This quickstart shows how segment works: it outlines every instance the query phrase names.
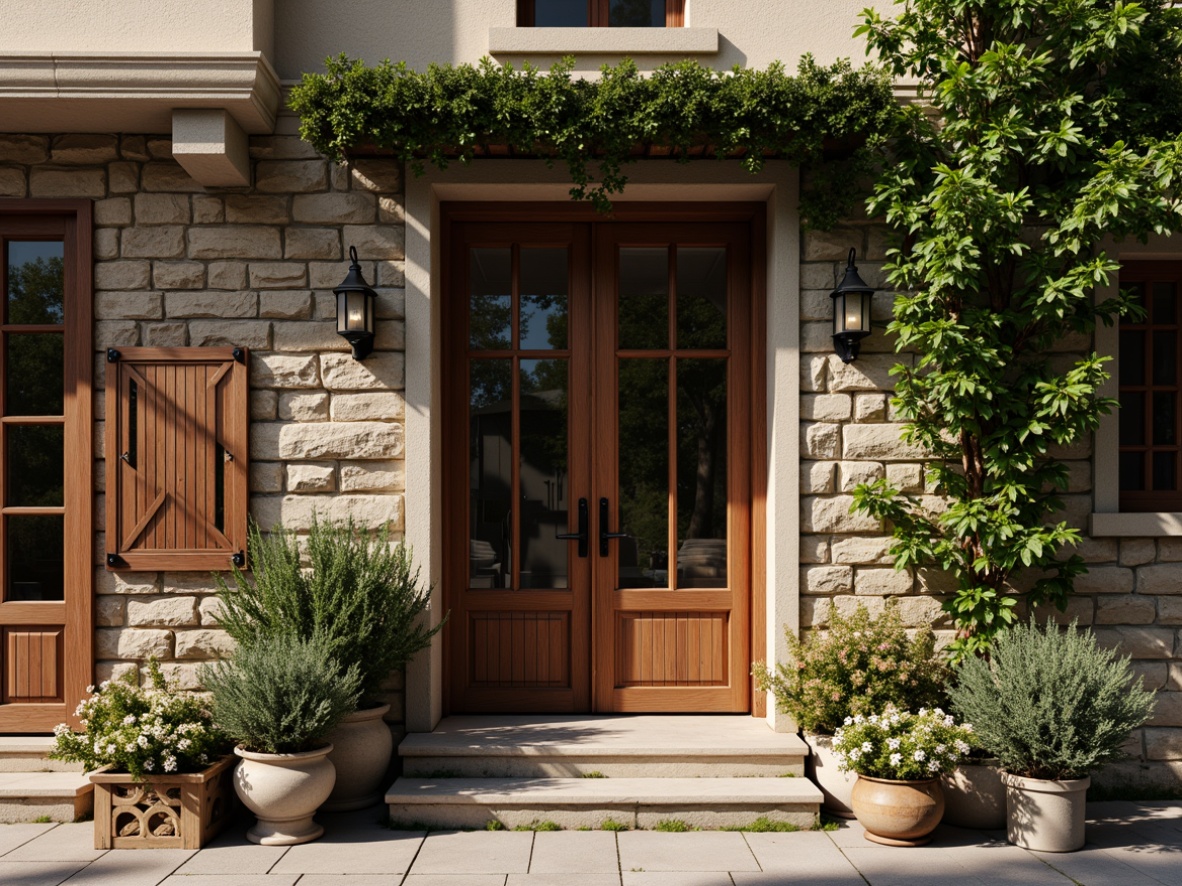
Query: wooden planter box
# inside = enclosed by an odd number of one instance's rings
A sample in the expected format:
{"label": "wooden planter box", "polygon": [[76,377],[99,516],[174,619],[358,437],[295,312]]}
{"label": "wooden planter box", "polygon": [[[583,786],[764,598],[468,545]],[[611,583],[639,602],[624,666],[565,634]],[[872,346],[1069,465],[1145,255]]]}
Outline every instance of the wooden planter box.
{"label": "wooden planter box", "polygon": [[90,775],[94,789],[95,848],[100,850],[166,848],[199,849],[219,832],[236,810],[237,799],[232,780],[237,757],[226,756],[200,773],[162,775],[145,782],[135,782],[129,774],[100,770]]}

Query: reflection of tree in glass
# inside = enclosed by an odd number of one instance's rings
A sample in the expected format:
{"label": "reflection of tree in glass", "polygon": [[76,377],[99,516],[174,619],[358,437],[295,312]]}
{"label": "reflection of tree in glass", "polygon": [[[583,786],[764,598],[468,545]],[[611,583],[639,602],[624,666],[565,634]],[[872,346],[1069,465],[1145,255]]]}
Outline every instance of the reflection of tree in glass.
{"label": "reflection of tree in glass", "polygon": [[691,360],[678,360],[678,466],[678,534],[680,538],[718,538],[726,536],[726,503],[725,484],[726,364],[724,360]]}
{"label": "reflection of tree in glass", "polygon": [[471,298],[469,314],[469,342],[473,349],[503,350],[511,347],[511,300],[509,296],[499,295],[474,295]]}
{"label": "reflection of tree in glass", "polygon": [[612,0],[610,15],[610,25],[614,27],[646,27],[664,24],[664,3],[651,0]]}
{"label": "reflection of tree in glass", "polygon": [[522,435],[521,446],[522,461],[533,466],[544,474],[566,473],[567,467],[567,451],[568,369],[566,360],[524,361],[520,374],[521,418]]}
{"label": "reflection of tree in glass", "polygon": [[677,309],[678,330],[677,345],[679,349],[720,349],[726,347],[726,318],[722,307],[703,297],[679,295]]}
{"label": "reflection of tree in glass", "polygon": [[59,257],[39,258],[8,267],[7,322],[11,324],[61,324],[63,320],[63,290],[64,270],[63,259]]}
{"label": "reflection of tree in glass", "polygon": [[668,553],[669,468],[668,453],[668,369],[665,360],[624,360],[619,363],[619,468],[620,530],[634,536],[641,558],[654,552]]}

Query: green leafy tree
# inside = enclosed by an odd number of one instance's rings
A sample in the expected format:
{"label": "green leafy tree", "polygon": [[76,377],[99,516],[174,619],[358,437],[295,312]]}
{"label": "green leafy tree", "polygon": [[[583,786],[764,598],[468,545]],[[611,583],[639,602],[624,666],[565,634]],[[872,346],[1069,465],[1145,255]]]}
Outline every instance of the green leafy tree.
{"label": "green leafy tree", "polygon": [[1180,206],[1176,183],[1182,170],[1180,14],[1166,0],[909,0],[893,20],[868,9],[858,33],[895,77],[919,82],[921,102],[901,109],[901,126],[867,207],[885,218],[900,237],[885,268],[897,294],[890,332],[915,363],[896,365],[897,407],[906,420],[905,440],[933,454],[928,480],[949,506],[933,511],[882,481],[856,490],[854,509],[887,520],[893,526],[895,567],[936,566],[955,576],[957,591],[945,605],[958,629],[954,655],[987,654],[993,636],[1016,619],[1017,586],[1029,588],[1028,602],[1064,605],[1084,562],[1063,549],[1080,541],[1080,531],[1059,518],[1068,475],[1055,450],[1083,442],[1116,403],[1098,394],[1108,375],[1101,355],[1049,355],[1069,335],[1091,335],[1098,321],[1110,324],[1136,307],[1127,295],[1095,304],[1094,289],[1106,285],[1120,266],[1096,246],[1107,236],[1141,236],[1178,228]]}

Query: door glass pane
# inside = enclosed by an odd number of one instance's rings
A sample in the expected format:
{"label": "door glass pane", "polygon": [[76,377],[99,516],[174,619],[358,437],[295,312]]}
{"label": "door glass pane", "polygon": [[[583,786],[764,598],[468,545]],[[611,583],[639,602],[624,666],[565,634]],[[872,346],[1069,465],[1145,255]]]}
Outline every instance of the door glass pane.
{"label": "door glass pane", "polygon": [[472,349],[506,349],[512,346],[512,273],[511,250],[507,248],[475,248],[471,250],[469,271],[470,289],[469,339]]}
{"label": "door glass pane", "polygon": [[1142,491],[1146,489],[1144,463],[1145,459],[1144,452],[1123,452],[1119,454],[1120,491]]}
{"label": "door glass pane", "polygon": [[677,361],[677,514],[678,524],[677,587],[727,587],[727,390],[727,361],[687,359]]}
{"label": "door glass pane", "polygon": [[1170,325],[1176,323],[1176,300],[1175,283],[1154,283],[1152,290],[1152,310],[1151,323],[1158,325]]}
{"label": "door glass pane", "polygon": [[63,320],[63,292],[64,244],[60,242],[9,241],[7,245],[7,275],[6,322],[10,324],[61,324]]}
{"label": "door glass pane", "polygon": [[64,505],[63,489],[64,467],[64,426],[26,426],[14,425],[7,428],[6,497],[8,506],[60,507]]}
{"label": "door glass pane", "polygon": [[[1145,283],[1122,283],[1121,288],[1121,293],[1125,296],[1135,305],[1144,308],[1145,306]],[[1144,322],[1144,319],[1135,319],[1130,322]]]}
{"label": "door glass pane", "polygon": [[5,413],[10,416],[63,415],[64,368],[63,335],[54,333],[6,334],[5,375],[6,401]]}
{"label": "door glass pane", "polygon": [[1153,392],[1153,444],[1158,445],[1171,445],[1176,443],[1176,404],[1177,396],[1175,392]]}
{"label": "door glass pane", "polygon": [[1137,331],[1121,330],[1119,342],[1120,351],[1119,384],[1126,386],[1137,386],[1145,384],[1145,332]]}
{"label": "door glass pane", "polygon": [[669,494],[668,411],[669,371],[667,360],[620,360],[619,365],[619,505],[617,526],[611,528],[629,536],[618,540],[619,564],[618,586],[622,588],[651,587],[668,587]]}
{"label": "door glass pane", "polygon": [[568,530],[567,464],[568,424],[567,360],[522,360],[520,367],[520,494],[516,497],[520,504],[521,588],[567,588],[569,542],[555,538]]}
{"label": "door glass pane", "polygon": [[668,249],[664,247],[626,247],[619,250],[619,349],[663,349],[668,347]]}
{"label": "door glass pane", "polygon": [[520,349],[562,349],[567,347],[568,261],[567,248],[522,248],[520,254],[520,300],[519,345]]}
{"label": "door glass pane", "polygon": [[20,515],[4,517],[7,527],[7,557],[8,569],[6,599],[12,601],[60,601],[64,599],[64,519],[63,515],[31,516]]}
{"label": "door glass pane", "polygon": [[665,27],[665,0],[611,0],[609,21],[610,27]]}
{"label": "door glass pane", "polygon": [[1176,489],[1176,452],[1156,452],[1153,456],[1153,490],[1158,491],[1172,491]]}
{"label": "door glass pane", "polygon": [[470,371],[469,460],[469,579],[470,587],[483,588],[506,587],[510,568],[512,520],[511,504],[512,464],[512,424],[511,419],[513,362],[509,360],[472,360]]}
{"label": "door glass pane", "polygon": [[1145,394],[1141,392],[1124,392],[1121,396],[1119,415],[1120,431],[1119,436],[1121,445],[1144,445],[1145,441],[1144,427],[1145,413]]}
{"label": "door glass pane", "polygon": [[589,27],[587,0],[534,0],[535,12],[535,19],[534,23],[536,27]]}
{"label": "door glass pane", "polygon": [[727,342],[726,316],[727,304],[726,249],[721,247],[698,248],[694,247],[679,247],[677,251],[677,348],[682,349],[724,349]]}
{"label": "door glass pane", "polygon": [[1174,331],[1154,331],[1153,336],[1153,385],[1175,386],[1177,382],[1177,348],[1178,334]]}

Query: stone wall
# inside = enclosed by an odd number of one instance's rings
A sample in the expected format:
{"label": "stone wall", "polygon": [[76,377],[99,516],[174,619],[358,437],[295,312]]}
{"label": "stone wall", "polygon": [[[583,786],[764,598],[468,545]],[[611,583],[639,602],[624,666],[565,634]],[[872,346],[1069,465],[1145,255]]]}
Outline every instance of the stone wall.
{"label": "stone wall", "polygon": [[[890,542],[874,519],[848,513],[855,485],[884,477],[908,493],[925,494],[922,453],[911,450],[899,439],[902,425],[889,404],[891,365],[914,358],[894,353],[893,343],[880,329],[863,342],[861,357],[846,366],[832,351],[832,306],[829,296],[851,245],[858,249],[858,268],[869,285],[882,286],[887,231],[863,220],[832,231],[805,235],[802,252],[801,463],[801,622],[805,629],[824,626],[831,602],[840,612],[850,612],[859,601],[878,612],[893,597],[908,626],[930,624],[946,636],[952,626],[940,607],[953,587],[942,573],[895,572],[886,553]],[[1157,710],[1149,724],[1129,737],[1130,761],[1107,768],[1096,780],[1113,785],[1182,786],[1182,537],[1174,538],[1087,538],[1079,550],[1091,571],[1076,581],[1076,591],[1064,614],[1052,608],[1037,615],[1091,626],[1101,643],[1131,656],[1147,687],[1158,691]],[[1070,485],[1064,499],[1064,518],[1086,529],[1092,506],[1092,453],[1090,445],[1058,453],[1069,465]],[[881,294],[875,298],[875,319],[884,323],[890,317],[890,298]],[[1066,341],[1056,351],[1082,351],[1088,342]]]}
{"label": "stone wall", "polygon": [[[244,346],[251,349],[251,513],[261,525],[306,529],[314,514],[402,531],[404,476],[403,448],[404,252],[401,166],[390,160],[358,160],[347,167],[330,164],[294,135],[252,138],[253,188],[216,191],[199,186],[172,158],[168,137],[98,135],[0,136],[0,197],[86,197],[95,200],[94,301],[96,488],[95,591],[97,677],[101,680],[127,672],[154,655],[183,688],[199,688],[199,664],[229,650],[226,635],[216,628],[214,586],[207,572],[112,573],[103,568],[105,348],[125,346]],[[348,246],[356,246],[365,277],[378,292],[375,352],[363,362],[353,361],[347,343],[336,333],[334,287],[345,277]],[[392,723],[402,723],[401,678],[391,683]]]}

